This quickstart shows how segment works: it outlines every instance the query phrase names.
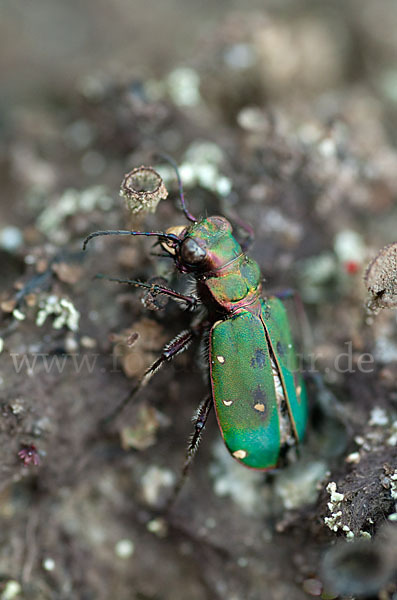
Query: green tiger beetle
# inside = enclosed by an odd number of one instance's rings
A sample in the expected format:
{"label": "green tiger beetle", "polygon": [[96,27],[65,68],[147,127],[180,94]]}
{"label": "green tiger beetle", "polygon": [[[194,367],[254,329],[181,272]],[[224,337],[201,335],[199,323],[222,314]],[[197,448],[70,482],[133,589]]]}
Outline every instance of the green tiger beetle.
{"label": "green tiger beetle", "polygon": [[172,257],[178,272],[194,276],[195,292],[188,296],[163,286],[131,280],[109,279],[147,288],[154,294],[164,294],[179,302],[185,303],[190,310],[201,308],[197,324],[183,331],[164,347],[160,356],[145,373],[138,387],[144,384],[163,364],[187,349],[195,336],[200,335],[208,348],[209,394],[199,407],[194,422],[194,432],[189,443],[181,478],[185,478],[210,412],[214,406],[219,427],[225,444],[232,457],[244,466],[258,470],[271,470],[281,465],[288,449],[300,442],[304,436],[308,414],[306,389],[294,349],[288,318],[282,300],[282,296],[262,296],[261,274],[258,264],[245,253],[251,238],[240,244],[232,233],[232,225],[226,218],[219,216],[197,219],[187,210],[181,179],[176,163],[170,157],[163,157],[174,167],[177,176],[181,205],[188,224],[169,228],[166,232],[116,231],[98,231],[90,234],[84,241],[84,248],[92,238],[104,235],[154,236],[166,254]]}

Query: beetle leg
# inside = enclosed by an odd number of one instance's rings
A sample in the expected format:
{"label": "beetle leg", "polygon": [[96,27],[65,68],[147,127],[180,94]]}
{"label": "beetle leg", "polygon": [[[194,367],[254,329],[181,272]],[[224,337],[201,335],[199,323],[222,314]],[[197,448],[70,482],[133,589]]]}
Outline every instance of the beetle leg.
{"label": "beetle leg", "polygon": [[189,440],[187,451],[184,463],[177,483],[170,498],[167,503],[166,512],[169,512],[176,500],[189,472],[193,459],[198,448],[202,433],[205,427],[208,416],[211,411],[213,405],[212,396],[210,395],[201,403],[194,418],[194,430]]}
{"label": "beetle leg", "polygon": [[180,353],[186,350],[190,345],[194,336],[193,330],[185,330],[181,332],[172,340],[165,345],[159,357],[144,373],[136,385],[112,412],[103,420],[102,424],[107,425],[118,416],[141,388],[145,386],[154,373],[166,362],[169,361]]}
{"label": "beetle leg", "polygon": [[145,372],[141,380],[141,386],[145,385],[156,371],[166,362],[169,361],[183,351],[187,350],[193,338],[193,332],[190,330],[184,330],[178,334],[175,338],[166,344],[163,349],[160,356]]}
{"label": "beetle leg", "polygon": [[199,302],[198,298],[194,296],[181,294],[169,288],[155,284],[152,284],[130,279],[122,279],[108,276],[101,274],[97,274],[95,277],[99,279],[106,279],[110,281],[119,283],[132,285],[138,287],[143,287],[149,290],[154,294],[162,294],[167,295],[173,299],[177,301],[182,301],[187,303],[189,309],[194,310]]}

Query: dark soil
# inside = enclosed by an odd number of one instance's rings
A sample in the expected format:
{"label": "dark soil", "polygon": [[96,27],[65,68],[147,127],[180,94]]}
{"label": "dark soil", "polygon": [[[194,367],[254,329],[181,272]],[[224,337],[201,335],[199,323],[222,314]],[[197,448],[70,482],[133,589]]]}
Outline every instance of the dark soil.
{"label": "dark soil", "polygon": [[[266,12],[254,3],[242,13],[241,2],[232,6],[169,2],[154,16],[142,5],[132,16],[122,2],[116,17],[106,6],[60,9],[61,22],[67,15],[72,38],[89,26],[97,31],[79,60],[56,17],[42,0],[37,11],[48,18],[39,24],[28,9],[21,26],[30,34],[17,43],[8,32],[9,54],[0,60],[1,73],[16,66],[3,92],[0,151],[0,246],[1,274],[0,437],[3,450],[0,474],[0,598],[7,599],[263,600],[352,597],[396,598],[397,404],[397,330],[395,309],[371,298],[363,278],[367,266],[383,247],[397,240],[397,78],[395,69],[397,8],[391,0],[332,3],[304,2],[270,3]],[[305,352],[311,408],[309,431],[298,462],[275,473],[256,473],[236,464],[225,451],[212,413],[190,476],[169,515],[161,513],[180,471],[195,412],[208,386],[201,372],[198,343],[157,373],[118,417],[104,426],[104,420],[129,393],[168,340],[187,327],[193,317],[177,305],[131,287],[93,278],[98,273],[144,281],[158,278],[183,291],[185,284],[147,238],[98,237],[83,254],[82,241],[92,231],[106,229],[162,230],[185,223],[172,171],[162,170],[169,195],[152,214],[130,215],[118,193],[124,174],[141,165],[160,167],[153,154],[166,151],[181,165],[189,209],[195,214],[222,214],[234,221],[239,236],[238,218],[252,224],[257,238],[250,252],[262,269],[265,293],[294,287],[302,296],[310,327],[301,320],[292,301],[287,301],[300,350]],[[395,261],[381,262],[390,297],[395,298]],[[21,14],[4,8],[5,21],[17,37]],[[31,50],[31,68],[22,62]],[[70,71],[62,63],[72,56]],[[107,52],[97,39],[108,40]]]}

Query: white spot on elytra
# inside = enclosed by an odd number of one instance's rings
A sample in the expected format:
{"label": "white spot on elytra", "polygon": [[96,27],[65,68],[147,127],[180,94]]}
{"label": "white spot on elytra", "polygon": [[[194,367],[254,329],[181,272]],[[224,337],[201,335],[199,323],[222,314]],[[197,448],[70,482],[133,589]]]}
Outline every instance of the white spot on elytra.
{"label": "white spot on elytra", "polygon": [[262,403],[258,403],[254,405],[254,409],[260,412],[264,412],[265,410],[265,405]]}
{"label": "white spot on elytra", "polygon": [[218,361],[220,364],[224,364],[225,363],[225,359],[224,356],[220,355],[219,355],[216,357]]}
{"label": "white spot on elytra", "polygon": [[238,459],[243,459],[247,456],[247,452],[248,451],[241,449],[234,452],[233,451],[233,456]]}
{"label": "white spot on elytra", "polygon": [[231,406],[233,404],[233,400],[223,400],[223,404],[226,406]]}

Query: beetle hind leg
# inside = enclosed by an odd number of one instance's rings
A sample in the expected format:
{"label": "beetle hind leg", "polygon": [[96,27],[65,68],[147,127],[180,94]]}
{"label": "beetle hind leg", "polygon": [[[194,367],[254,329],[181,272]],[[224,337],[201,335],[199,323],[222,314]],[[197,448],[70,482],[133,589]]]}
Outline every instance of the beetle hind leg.
{"label": "beetle hind leg", "polygon": [[188,329],[181,332],[172,340],[165,345],[159,357],[144,373],[135,386],[120,403],[102,422],[102,426],[109,425],[124,409],[130,402],[139,390],[147,384],[150,379],[161,367],[164,363],[169,361],[176,356],[189,348],[194,336],[194,332]]}
{"label": "beetle hind leg", "polygon": [[194,430],[189,440],[184,463],[181,470],[179,478],[167,503],[165,512],[168,513],[172,508],[184,484],[189,473],[190,468],[200,442],[202,434],[213,405],[212,396],[210,395],[203,401],[201,403],[193,420],[194,422]]}

